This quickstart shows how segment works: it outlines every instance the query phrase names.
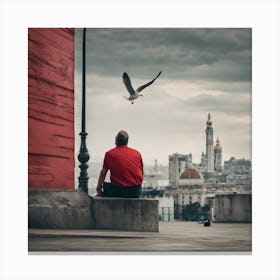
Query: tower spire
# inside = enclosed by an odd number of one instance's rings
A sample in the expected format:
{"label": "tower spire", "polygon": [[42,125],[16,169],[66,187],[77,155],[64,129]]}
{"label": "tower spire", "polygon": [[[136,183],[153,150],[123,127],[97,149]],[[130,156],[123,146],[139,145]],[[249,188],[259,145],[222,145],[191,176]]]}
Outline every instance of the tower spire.
{"label": "tower spire", "polygon": [[217,136],[216,144],[214,148],[216,150],[222,150],[222,147],[221,147],[219,138]]}
{"label": "tower spire", "polygon": [[208,114],[208,118],[207,123],[206,121],[207,126],[212,126],[211,114],[209,112]]}

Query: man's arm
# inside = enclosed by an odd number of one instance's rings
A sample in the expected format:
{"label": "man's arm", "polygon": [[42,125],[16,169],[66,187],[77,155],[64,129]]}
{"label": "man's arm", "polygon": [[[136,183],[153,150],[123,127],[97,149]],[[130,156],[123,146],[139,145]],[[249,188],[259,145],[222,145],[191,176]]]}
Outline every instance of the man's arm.
{"label": "man's arm", "polygon": [[104,182],[108,169],[102,168],[102,171],[101,169],[100,173],[97,186],[96,190],[98,194],[101,194],[102,192],[102,186]]}

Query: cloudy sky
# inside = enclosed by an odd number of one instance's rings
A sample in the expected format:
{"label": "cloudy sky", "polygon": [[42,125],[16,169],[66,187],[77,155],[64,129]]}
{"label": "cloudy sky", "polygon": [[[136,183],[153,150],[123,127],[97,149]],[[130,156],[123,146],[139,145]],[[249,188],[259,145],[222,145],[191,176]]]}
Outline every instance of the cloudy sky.
{"label": "cloudy sky", "polygon": [[[129,145],[139,150],[142,154],[145,164],[153,164],[155,157],[160,164],[168,165],[168,155],[178,152],[183,154],[192,153],[194,162],[199,162],[202,151],[205,151],[205,132],[207,116],[211,112],[215,139],[219,137],[223,150],[223,160],[227,160],[232,156],[239,158],[251,158],[251,47],[251,29],[226,29],[216,28],[196,29],[174,28],[160,29],[111,28],[107,29],[87,29],[87,60],[86,91],[87,99],[86,116],[87,145],[92,159],[102,160],[106,151],[114,146],[114,138],[118,131],[122,129],[126,130],[130,136]],[[80,131],[81,108],[82,54],[82,29],[76,29],[75,46],[76,51],[75,64],[76,136]],[[122,81],[122,72],[127,72],[130,77],[135,88],[153,79],[162,70],[161,76],[149,87],[143,91],[144,96],[137,99],[133,105],[122,97],[128,93]],[[78,136],[76,142],[76,149],[81,144]]]}

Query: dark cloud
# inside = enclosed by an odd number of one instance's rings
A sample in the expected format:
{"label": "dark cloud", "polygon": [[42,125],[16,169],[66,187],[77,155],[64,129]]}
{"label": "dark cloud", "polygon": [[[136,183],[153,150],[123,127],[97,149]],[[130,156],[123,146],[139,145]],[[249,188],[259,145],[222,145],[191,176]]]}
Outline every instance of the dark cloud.
{"label": "dark cloud", "polygon": [[[236,81],[251,81],[251,29],[192,29],[176,28],[156,29],[144,28],[140,29],[128,28],[112,28],[110,29],[87,29],[87,66],[89,72],[94,72],[103,76],[112,76],[116,77],[121,75],[120,71],[125,71],[130,72],[139,78],[146,78],[153,73],[163,69],[167,78],[205,80]],[[76,30],[76,47],[81,50],[81,38],[82,30]],[[76,61],[77,63],[77,72],[81,67],[81,54],[77,53]]]}
{"label": "dark cloud", "polygon": [[203,88],[209,90],[218,90],[224,92],[230,93],[234,93],[235,95],[240,94],[246,94],[251,93],[251,81],[240,81],[236,82],[230,81],[226,82],[222,81],[222,82],[200,81],[198,84]]}
{"label": "dark cloud", "polygon": [[228,114],[243,114],[247,115],[251,113],[251,102],[250,95],[242,96],[236,96],[233,94],[223,94],[214,96],[207,94],[203,94],[189,99],[186,102],[189,106],[195,109],[205,109],[211,112],[225,112]]}

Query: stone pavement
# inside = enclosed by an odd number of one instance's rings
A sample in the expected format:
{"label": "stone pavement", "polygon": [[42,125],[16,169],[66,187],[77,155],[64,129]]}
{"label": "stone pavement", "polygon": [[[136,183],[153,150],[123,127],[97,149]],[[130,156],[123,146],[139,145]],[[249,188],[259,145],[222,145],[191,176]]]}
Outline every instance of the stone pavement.
{"label": "stone pavement", "polygon": [[159,227],[159,232],[139,232],[100,230],[57,230],[35,229],[29,229],[29,238],[28,245],[29,251],[34,253],[43,252],[89,252],[94,253],[109,252],[163,252],[170,253],[175,252],[179,253],[190,252],[220,252],[251,253],[252,249],[252,225],[247,223],[212,223],[210,227],[206,227],[196,222],[160,222]]}

